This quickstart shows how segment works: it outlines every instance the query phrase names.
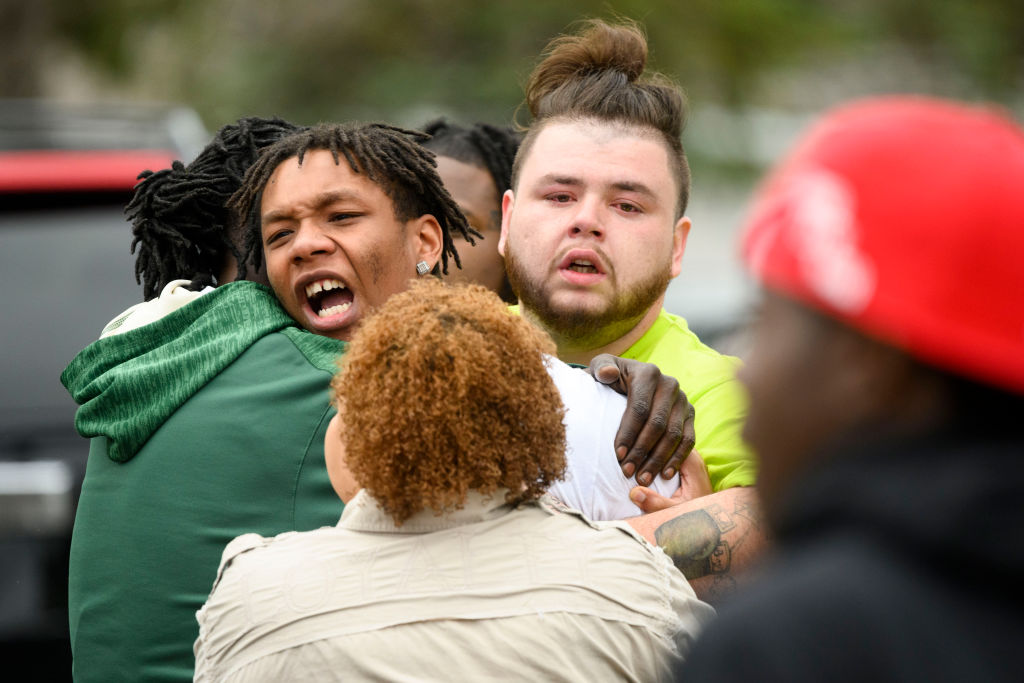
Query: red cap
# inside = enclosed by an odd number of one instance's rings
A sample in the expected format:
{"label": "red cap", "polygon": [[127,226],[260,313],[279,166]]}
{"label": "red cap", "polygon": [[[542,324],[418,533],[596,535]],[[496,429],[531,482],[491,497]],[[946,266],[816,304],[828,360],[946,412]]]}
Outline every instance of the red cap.
{"label": "red cap", "polygon": [[922,97],[891,97],[857,101],[828,113],[767,178],[754,201],[743,239],[743,256],[752,272],[765,286],[813,306],[932,365],[1020,393],[1024,391],[1024,130],[996,111]]}

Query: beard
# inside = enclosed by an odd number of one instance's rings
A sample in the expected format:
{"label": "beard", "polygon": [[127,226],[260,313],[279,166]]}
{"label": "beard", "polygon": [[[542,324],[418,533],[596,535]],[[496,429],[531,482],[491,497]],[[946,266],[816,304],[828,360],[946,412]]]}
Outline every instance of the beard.
{"label": "beard", "polygon": [[671,279],[671,263],[667,260],[664,267],[653,270],[627,291],[615,291],[614,298],[598,308],[554,304],[549,288],[542,279],[531,277],[519,261],[511,244],[506,253],[506,270],[509,282],[522,307],[536,317],[557,342],[559,338],[580,347],[598,348],[623,336],[636,325],[665,292]]}

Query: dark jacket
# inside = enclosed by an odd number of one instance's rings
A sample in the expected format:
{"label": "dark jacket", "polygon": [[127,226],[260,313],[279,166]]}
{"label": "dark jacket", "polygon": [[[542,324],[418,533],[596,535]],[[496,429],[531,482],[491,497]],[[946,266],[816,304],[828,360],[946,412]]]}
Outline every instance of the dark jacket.
{"label": "dark jacket", "polygon": [[719,618],[699,638],[678,678],[691,682],[702,681],[1024,681],[1024,605],[1019,588],[1024,574],[1024,437],[991,441],[937,435],[929,439],[871,444],[821,460],[825,464],[792,487],[792,494],[777,525],[777,551],[755,585],[721,608]]}

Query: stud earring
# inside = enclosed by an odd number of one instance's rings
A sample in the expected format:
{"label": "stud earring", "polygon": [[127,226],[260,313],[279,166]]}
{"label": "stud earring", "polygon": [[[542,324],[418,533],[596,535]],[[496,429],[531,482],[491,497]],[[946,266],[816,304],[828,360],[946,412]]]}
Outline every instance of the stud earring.
{"label": "stud earring", "polygon": [[419,276],[423,276],[430,272],[431,268],[426,261],[420,260],[416,265],[416,270]]}

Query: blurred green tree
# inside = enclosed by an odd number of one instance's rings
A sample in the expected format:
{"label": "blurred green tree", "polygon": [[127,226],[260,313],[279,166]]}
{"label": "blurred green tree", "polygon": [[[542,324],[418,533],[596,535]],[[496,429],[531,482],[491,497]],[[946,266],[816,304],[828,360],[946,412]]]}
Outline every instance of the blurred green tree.
{"label": "blurred green tree", "polygon": [[521,83],[545,43],[580,17],[622,15],[640,20],[647,27],[652,47],[652,66],[681,80],[694,103],[717,103],[738,111],[748,107],[818,108],[844,96],[899,88],[955,97],[992,99],[1017,109],[1024,98],[1024,4],[1017,0],[888,0],[618,0],[614,2],[522,0],[482,3],[469,0],[343,0],[283,3],[271,0],[0,0],[0,14],[11,40],[0,41],[0,61],[6,75],[0,95],[37,95],[158,100],[192,104],[212,128],[246,114],[276,114],[307,123],[323,119],[385,119],[412,126],[440,112],[465,119],[509,120],[521,99]]}

